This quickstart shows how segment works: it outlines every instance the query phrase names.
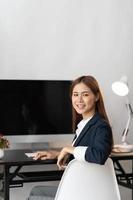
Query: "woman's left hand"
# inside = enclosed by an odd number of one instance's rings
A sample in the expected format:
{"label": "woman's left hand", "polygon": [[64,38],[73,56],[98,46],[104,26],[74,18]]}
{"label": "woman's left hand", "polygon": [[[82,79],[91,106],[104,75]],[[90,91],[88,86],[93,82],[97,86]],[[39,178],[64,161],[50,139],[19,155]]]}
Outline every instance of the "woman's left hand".
{"label": "woman's left hand", "polygon": [[74,148],[76,147],[70,146],[66,147],[64,147],[61,151],[58,157],[57,164],[60,170],[62,170],[67,166],[65,166],[67,158],[68,158],[69,154],[73,154]]}

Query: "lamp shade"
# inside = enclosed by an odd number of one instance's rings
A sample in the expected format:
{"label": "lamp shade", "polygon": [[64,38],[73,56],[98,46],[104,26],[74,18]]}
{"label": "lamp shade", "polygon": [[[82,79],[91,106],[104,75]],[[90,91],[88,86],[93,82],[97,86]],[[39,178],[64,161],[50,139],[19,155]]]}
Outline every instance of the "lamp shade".
{"label": "lamp shade", "polygon": [[127,82],[127,78],[128,77],[124,76],[123,77],[122,76],[120,80],[113,83],[112,85],[112,89],[114,93],[120,96],[126,96],[129,92],[128,83]]}

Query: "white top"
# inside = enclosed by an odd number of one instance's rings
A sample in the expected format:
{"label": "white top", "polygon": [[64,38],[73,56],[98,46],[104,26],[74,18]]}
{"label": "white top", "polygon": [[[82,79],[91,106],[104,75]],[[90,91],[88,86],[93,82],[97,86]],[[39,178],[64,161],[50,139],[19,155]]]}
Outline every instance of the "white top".
{"label": "white top", "polygon": [[[84,161],[85,161],[85,155],[86,149],[89,147],[81,146],[77,146],[79,147],[75,147],[73,154],[75,159],[77,160]],[[79,136],[81,132],[87,123],[92,117],[92,115],[90,118],[81,120],[77,126],[78,128],[76,130],[76,134],[77,136],[75,140],[73,141],[72,145],[72,147]]]}

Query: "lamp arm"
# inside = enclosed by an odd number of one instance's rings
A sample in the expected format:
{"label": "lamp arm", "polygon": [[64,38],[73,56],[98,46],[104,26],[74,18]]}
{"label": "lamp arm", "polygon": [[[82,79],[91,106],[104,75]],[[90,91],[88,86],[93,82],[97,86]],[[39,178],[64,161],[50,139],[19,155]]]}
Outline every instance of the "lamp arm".
{"label": "lamp arm", "polygon": [[129,127],[131,120],[133,117],[133,110],[130,103],[127,104],[128,118],[125,129],[122,136],[122,143],[126,143],[127,134],[128,134]]}
{"label": "lamp arm", "polygon": [[129,111],[132,117],[133,117],[133,110],[131,104],[130,103],[128,104],[129,110]]}

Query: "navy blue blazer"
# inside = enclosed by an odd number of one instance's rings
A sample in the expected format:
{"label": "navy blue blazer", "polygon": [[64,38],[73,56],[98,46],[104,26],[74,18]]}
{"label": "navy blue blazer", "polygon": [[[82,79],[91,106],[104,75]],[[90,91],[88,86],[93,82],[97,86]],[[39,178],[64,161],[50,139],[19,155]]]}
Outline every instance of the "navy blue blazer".
{"label": "navy blue blazer", "polygon": [[[85,160],[92,163],[103,164],[104,164],[107,159],[111,153],[113,140],[112,135],[112,131],[110,126],[97,112],[85,126],[77,139],[74,144],[75,148],[77,146],[86,146],[88,147],[85,154]],[[72,157],[71,158],[72,160]]]}

